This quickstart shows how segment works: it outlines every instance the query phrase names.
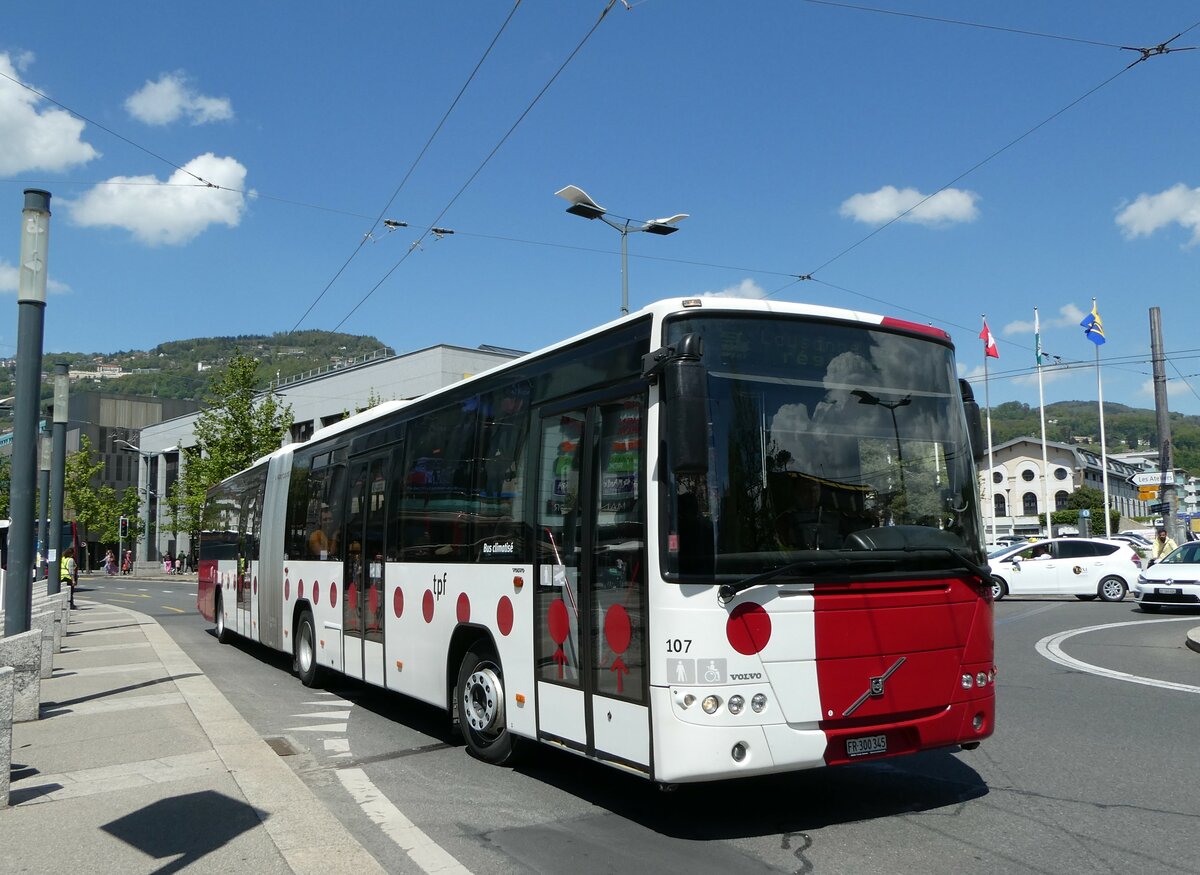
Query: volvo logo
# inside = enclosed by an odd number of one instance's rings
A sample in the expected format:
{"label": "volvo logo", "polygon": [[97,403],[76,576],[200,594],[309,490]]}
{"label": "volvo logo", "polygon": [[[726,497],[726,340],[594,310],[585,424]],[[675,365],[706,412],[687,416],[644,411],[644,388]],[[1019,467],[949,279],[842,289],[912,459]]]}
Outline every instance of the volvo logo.
{"label": "volvo logo", "polygon": [[878,698],[883,696],[885,691],[885,681],[906,662],[906,657],[901,656],[883,675],[870,677],[868,689],[850,706],[843,713],[843,717],[848,717],[870,698]]}

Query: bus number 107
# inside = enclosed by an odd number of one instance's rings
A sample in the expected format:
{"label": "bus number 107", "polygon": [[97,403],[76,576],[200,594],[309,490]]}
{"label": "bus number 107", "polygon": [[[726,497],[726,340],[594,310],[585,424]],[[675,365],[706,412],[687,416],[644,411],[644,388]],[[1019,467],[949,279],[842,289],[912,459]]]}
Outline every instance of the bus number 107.
{"label": "bus number 107", "polygon": [[689,652],[692,643],[692,639],[682,639],[676,638],[674,639],[667,639],[666,644],[668,653],[685,653]]}

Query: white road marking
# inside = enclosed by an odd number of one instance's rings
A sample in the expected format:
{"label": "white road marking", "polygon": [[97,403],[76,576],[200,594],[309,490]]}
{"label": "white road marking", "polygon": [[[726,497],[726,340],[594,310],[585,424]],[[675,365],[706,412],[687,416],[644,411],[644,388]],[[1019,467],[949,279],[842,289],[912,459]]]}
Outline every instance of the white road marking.
{"label": "white road marking", "polygon": [[1121,622],[1080,628],[1058,633],[1041,639],[1036,645],[1037,651],[1046,658],[1070,668],[1106,678],[1188,693],[1200,694],[1200,686],[1189,685],[1159,680],[1130,674],[1090,664],[1069,656],[1061,649],[1062,643],[1070,638],[1084,633],[1120,627],[1156,623],[1189,621],[1195,624],[1195,616]]}
{"label": "white road marking", "polygon": [[291,717],[329,719],[348,720],[350,714],[350,710],[345,710],[320,712],[314,712],[303,714],[292,714]]}
{"label": "white road marking", "polygon": [[457,873],[461,875],[470,875],[470,871],[415,825],[384,796],[361,769],[351,768],[337,771],[338,778],[371,821],[375,823],[426,873]]}
{"label": "white road marking", "polygon": [[[291,732],[295,731],[314,732],[334,732],[345,733],[347,728],[347,724],[343,722],[341,723],[292,727],[287,728],[283,731]],[[303,715],[306,716],[317,716],[315,715]]]}

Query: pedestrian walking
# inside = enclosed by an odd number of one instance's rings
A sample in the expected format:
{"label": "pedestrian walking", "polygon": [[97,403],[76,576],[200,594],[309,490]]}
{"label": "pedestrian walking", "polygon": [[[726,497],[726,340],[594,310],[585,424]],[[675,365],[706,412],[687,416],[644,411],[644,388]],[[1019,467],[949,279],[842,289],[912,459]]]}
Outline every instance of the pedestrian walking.
{"label": "pedestrian walking", "polygon": [[104,561],[104,570],[107,576],[115,576],[117,573],[117,565],[116,558],[112,550],[110,548],[106,553]]}
{"label": "pedestrian walking", "polygon": [[130,575],[132,571],[133,561],[133,555],[131,550],[126,550],[123,558],[121,571],[123,575]]}
{"label": "pedestrian walking", "polygon": [[182,554],[180,554],[175,557],[174,564],[174,573],[177,575],[181,575],[183,572],[183,561]]}
{"label": "pedestrian walking", "polygon": [[63,552],[60,564],[60,583],[70,587],[69,605],[73,610],[76,606],[74,598],[78,572],[78,567],[74,558],[74,547],[67,547]]}

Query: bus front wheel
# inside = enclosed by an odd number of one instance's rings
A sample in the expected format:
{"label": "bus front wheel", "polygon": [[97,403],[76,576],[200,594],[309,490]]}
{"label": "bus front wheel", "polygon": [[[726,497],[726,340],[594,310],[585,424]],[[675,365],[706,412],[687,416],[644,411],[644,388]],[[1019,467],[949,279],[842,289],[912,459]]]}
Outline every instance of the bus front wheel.
{"label": "bus front wheel", "polygon": [[514,741],[506,726],[503,674],[499,659],[495,656],[490,647],[484,644],[475,644],[465,655],[459,671],[456,689],[459,723],[464,740],[472,755],[488,763],[502,764],[509,759],[513,751]]}

